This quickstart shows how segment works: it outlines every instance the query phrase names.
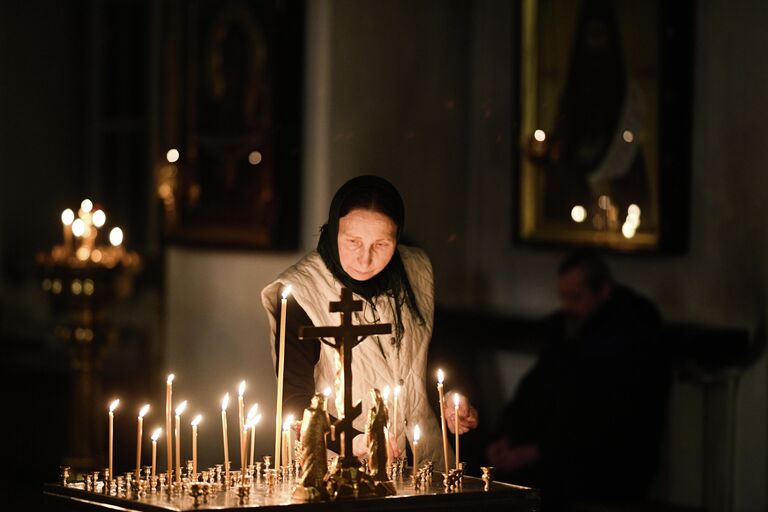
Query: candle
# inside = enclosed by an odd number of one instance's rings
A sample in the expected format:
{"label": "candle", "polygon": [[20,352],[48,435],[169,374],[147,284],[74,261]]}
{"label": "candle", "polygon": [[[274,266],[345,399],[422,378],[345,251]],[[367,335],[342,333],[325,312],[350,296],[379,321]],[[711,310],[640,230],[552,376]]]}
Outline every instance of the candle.
{"label": "candle", "polygon": [[458,393],[454,393],[453,399],[454,403],[454,418],[455,440],[455,467],[458,471],[459,465],[459,429],[458,416],[460,397]]}
{"label": "candle", "polygon": [[291,460],[291,439],[290,435],[291,431],[291,427],[293,422],[293,415],[289,415],[286,419],[283,425],[283,448],[281,465],[286,466],[290,464]]}
{"label": "candle", "polygon": [[197,467],[197,429],[198,425],[202,419],[202,415],[198,414],[191,422],[192,428],[192,446],[193,474],[197,475],[198,472]]}
{"label": "candle", "polygon": [[139,412],[138,419],[137,434],[136,469],[136,479],[137,483],[140,479],[141,463],[141,446],[143,427],[143,418],[149,410],[150,406],[149,404],[145,404]]}
{"label": "candle", "polygon": [[61,219],[63,226],[63,235],[65,252],[68,257],[72,251],[72,224],[74,220],[74,212],[68,208],[63,211],[61,215]]}
{"label": "candle", "polygon": [[255,429],[255,425],[258,421],[258,419],[254,420],[258,411],[258,404],[254,404],[249,410],[246,419],[246,436],[249,426],[251,429],[250,454],[250,460],[249,465],[254,466],[254,459]]}
{"label": "candle", "polygon": [[169,374],[167,378],[166,395],[166,428],[167,450],[167,481],[169,485],[172,481],[173,453],[172,434],[172,383],[175,377],[175,374]]}
{"label": "candle", "polygon": [[[389,420],[385,427],[385,435],[387,450],[388,461],[391,463],[393,459],[392,447],[389,438],[389,429],[388,431],[389,424]],[[391,390],[389,385],[384,387],[381,394],[384,404],[388,413],[388,401]],[[387,418],[389,419],[389,414]]]}
{"label": "candle", "polygon": [[276,405],[276,417],[274,461],[276,467],[280,466],[280,440],[281,432],[283,387],[284,371],[285,339],[285,333],[287,298],[291,291],[291,285],[289,285],[283,290],[282,295],[280,317],[280,338],[279,343],[278,366],[277,398]]}
{"label": "candle", "polygon": [[438,382],[437,386],[439,395],[442,435],[444,458],[444,464],[445,474],[448,474],[449,469],[448,456],[448,446],[446,430],[446,424],[444,410],[444,398],[443,389],[444,373],[442,369],[438,369]]}
{"label": "candle", "polygon": [[227,418],[226,413],[229,401],[229,393],[226,393],[222,401],[221,405],[222,427],[223,435],[224,457],[224,463],[226,476],[225,480],[228,486],[229,478],[229,464],[228,443],[227,422]]}
{"label": "candle", "polygon": [[109,479],[114,479],[113,466],[113,449],[114,427],[113,425],[114,421],[114,412],[118,406],[120,401],[121,400],[117,399],[110,404],[109,409],[109,440],[108,455]]}
{"label": "candle", "polygon": [[395,442],[395,446],[397,447],[397,450],[399,453],[398,433],[398,397],[401,389],[401,385],[397,385],[394,389],[394,399],[393,424],[393,430]]}
{"label": "candle", "polygon": [[176,458],[176,484],[181,484],[180,448],[180,429],[181,431],[180,422],[181,415],[187,407],[187,402],[185,399],[176,409],[175,433],[176,443],[175,452]]}
{"label": "candle", "polygon": [[157,428],[153,433],[151,437],[152,441],[152,466],[151,475],[153,478],[156,474],[156,454],[157,442],[162,432],[162,428]]}
{"label": "candle", "polygon": [[244,426],[245,422],[244,415],[244,401],[243,397],[246,385],[246,381],[244,379],[240,384],[238,390],[238,404],[239,426],[240,446],[241,474],[245,474],[245,443]]}
{"label": "candle", "polygon": [[418,424],[414,427],[413,438],[414,442],[412,447],[413,453],[413,472],[415,475],[418,470],[418,445],[420,438],[421,432]]}

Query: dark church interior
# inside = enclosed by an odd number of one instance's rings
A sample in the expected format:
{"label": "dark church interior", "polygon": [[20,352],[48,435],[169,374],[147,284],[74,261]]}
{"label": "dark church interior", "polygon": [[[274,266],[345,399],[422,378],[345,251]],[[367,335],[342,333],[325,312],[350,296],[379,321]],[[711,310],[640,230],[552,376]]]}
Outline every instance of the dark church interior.
{"label": "dark church interior", "polygon": [[[477,482],[492,465],[497,481],[536,489],[524,501],[494,501],[492,488],[474,507],[489,510],[744,512],[768,510],[768,366],[765,325],[768,311],[768,174],[768,130],[767,1],[753,0],[29,0],[0,2],[0,380],[5,461],[0,480],[8,508],[161,510],[140,498],[85,501],[49,492],[61,486],[63,466],[74,483],[106,467],[109,450],[118,476],[136,468],[136,413],[148,402],[139,460],[149,465],[154,428],[163,427],[157,451],[159,473],[166,470],[167,375],[174,373],[173,398],[190,403],[183,417],[181,460],[192,459],[190,420],[199,412],[194,458],[206,469],[222,462],[221,400],[229,392],[229,456],[238,468],[237,383],[246,380],[245,405],[257,402],[264,418],[251,430],[257,459],[272,453],[277,405],[277,333],[261,291],[316,247],[322,256],[321,226],[343,229],[344,211],[333,221],[334,194],[354,177],[373,174],[390,182],[402,198],[404,221],[372,206],[370,211],[395,222],[397,244],[420,248],[432,264],[434,316],[426,361],[410,362],[426,386],[427,409],[442,426],[436,371],[445,370],[445,390],[461,394],[478,421],[459,437],[467,482]],[[442,492],[442,476],[433,477],[439,493],[414,497],[409,508],[469,510],[472,486]],[[408,260],[395,257],[410,283],[397,307],[425,303]],[[411,465],[414,433],[405,412],[398,449]],[[361,284],[347,267],[341,233],[331,243],[342,274]],[[404,342],[417,339],[397,312],[395,329]],[[440,446],[439,431],[425,429],[422,447]],[[400,510],[390,499],[386,508],[360,500],[361,510]],[[257,507],[264,491],[254,485],[246,504]],[[111,431],[109,403],[118,398]],[[445,453],[456,445],[451,425]]]}

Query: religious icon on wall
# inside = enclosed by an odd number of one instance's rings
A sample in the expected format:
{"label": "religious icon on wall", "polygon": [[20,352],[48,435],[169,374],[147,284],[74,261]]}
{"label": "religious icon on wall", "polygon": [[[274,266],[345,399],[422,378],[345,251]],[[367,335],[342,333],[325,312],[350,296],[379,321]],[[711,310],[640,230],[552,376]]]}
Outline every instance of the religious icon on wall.
{"label": "religious icon on wall", "polygon": [[[669,20],[661,3],[654,0],[629,1],[625,0],[525,0],[521,11],[520,122],[518,238],[530,242],[601,246],[623,251],[658,250],[664,245],[666,235],[662,223],[680,224],[682,218],[671,218],[682,205],[668,209],[664,203],[671,181],[665,179],[661,162],[666,151],[683,151],[687,156],[687,148],[671,148],[662,135],[663,121],[671,112],[662,100],[665,89],[661,79],[664,75],[665,25]],[[674,89],[678,84],[671,83],[666,86]],[[682,193],[676,200],[685,200]]]}
{"label": "religious icon on wall", "polygon": [[[301,2],[226,0],[200,0],[171,6],[167,18],[172,39],[178,46],[178,61],[169,56],[169,67],[179,66],[176,73],[169,73],[167,112],[176,128],[176,136],[169,135],[167,145],[178,150],[173,161],[164,162],[158,175],[158,192],[165,206],[166,230],[171,241],[215,246],[266,249],[294,249],[298,244],[300,208],[300,158],[303,18]],[[174,22],[174,16],[183,19],[183,23]]]}

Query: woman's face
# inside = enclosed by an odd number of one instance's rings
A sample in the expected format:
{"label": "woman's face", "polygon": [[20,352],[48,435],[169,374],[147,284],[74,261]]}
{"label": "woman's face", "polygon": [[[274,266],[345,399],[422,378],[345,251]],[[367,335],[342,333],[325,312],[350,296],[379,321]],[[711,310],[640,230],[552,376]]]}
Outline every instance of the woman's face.
{"label": "woman's face", "polygon": [[384,214],[369,210],[355,209],[339,219],[338,240],[339,257],[343,270],[352,278],[359,281],[365,281],[371,279],[383,270],[391,259],[396,248],[397,227],[393,220]]}

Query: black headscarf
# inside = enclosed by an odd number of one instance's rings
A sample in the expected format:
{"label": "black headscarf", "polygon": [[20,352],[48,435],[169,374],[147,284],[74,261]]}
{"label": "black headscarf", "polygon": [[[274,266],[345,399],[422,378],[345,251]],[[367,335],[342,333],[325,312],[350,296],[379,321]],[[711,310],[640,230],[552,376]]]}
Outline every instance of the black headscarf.
{"label": "black headscarf", "polygon": [[397,226],[396,242],[398,242],[404,227],[404,204],[398,191],[389,181],[376,176],[358,176],[345,183],[336,193],[331,203],[328,220],[322,227],[317,249],[327,267],[338,281],[373,305],[375,297],[385,295],[392,297],[395,301],[396,327],[396,337],[398,345],[402,339],[403,329],[401,310],[406,305],[419,320],[423,320],[416,303],[415,297],[398,250],[396,249],[389,263],[379,274],[366,281],[360,281],[353,278],[343,270],[339,257],[338,244],[339,219],[355,209],[371,210],[389,217]]}

